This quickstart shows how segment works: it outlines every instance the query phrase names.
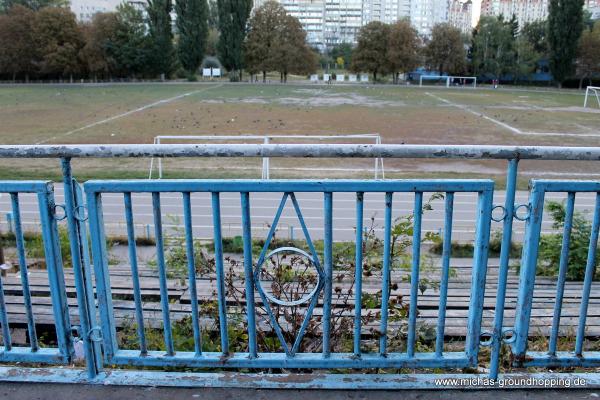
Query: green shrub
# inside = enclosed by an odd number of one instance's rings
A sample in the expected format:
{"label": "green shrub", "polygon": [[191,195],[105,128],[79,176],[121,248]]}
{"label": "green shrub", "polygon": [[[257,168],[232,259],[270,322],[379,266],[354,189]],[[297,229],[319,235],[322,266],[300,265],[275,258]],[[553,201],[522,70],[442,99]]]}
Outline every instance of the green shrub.
{"label": "green shrub", "polygon": [[[451,247],[451,256],[459,258],[469,258],[473,256],[474,252],[474,246],[470,243],[461,243],[453,241]],[[499,257],[501,252],[502,238],[502,231],[494,231],[489,243],[489,257]],[[512,242],[511,241],[510,256],[512,258],[519,258],[522,250],[522,245]],[[432,245],[430,249],[431,253],[439,255],[443,254],[443,240],[440,240]]]}
{"label": "green shrub", "polygon": [[[563,236],[562,232],[565,223],[566,211],[564,203],[549,201],[546,208],[548,213],[553,221],[552,228],[561,231],[561,233],[542,235],[540,241],[537,271],[537,275],[548,276],[554,276],[558,273]],[[578,281],[583,280],[587,263],[587,258],[592,228],[591,223],[586,217],[584,213],[575,211],[573,217],[569,251],[569,259],[566,277],[569,280]],[[600,258],[596,256],[595,263],[595,267],[599,264]]]}
{"label": "green shrub", "polygon": [[[44,260],[44,266],[45,264],[45,252],[43,239],[41,234],[36,232],[24,232],[23,236],[25,243],[26,254],[28,258],[32,258]],[[58,232],[59,240],[62,257],[63,265],[70,268],[72,260],[71,256],[70,245],[67,228],[64,226],[58,226]],[[2,245],[7,246],[16,246],[16,239],[14,234],[10,232],[1,234]]]}

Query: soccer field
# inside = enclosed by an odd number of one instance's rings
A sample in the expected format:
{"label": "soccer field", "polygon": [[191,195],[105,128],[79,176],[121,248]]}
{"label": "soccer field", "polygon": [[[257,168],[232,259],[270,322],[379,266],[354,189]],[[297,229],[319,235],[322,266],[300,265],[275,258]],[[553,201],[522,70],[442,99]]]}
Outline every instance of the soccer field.
{"label": "soccer field", "polygon": [[[596,146],[600,139],[600,109],[583,109],[583,92],[528,89],[444,88],[373,85],[260,85],[219,83],[195,84],[158,84],[0,86],[0,140],[2,144],[152,143],[156,135],[277,134],[337,134],[380,133],[383,143],[444,144],[550,145]],[[504,163],[492,161],[385,160],[386,177],[458,176],[503,176],[505,167]],[[271,177],[372,177],[373,160],[333,160],[305,161],[277,159],[271,161]],[[165,177],[260,177],[261,160],[195,160],[165,160]],[[79,177],[147,177],[149,160],[133,160],[79,160],[74,164]],[[524,180],[530,175],[543,176],[600,177],[600,168],[592,163],[576,162],[523,162]],[[54,178],[58,176],[58,165],[53,161],[1,160],[0,177],[19,177]]]}

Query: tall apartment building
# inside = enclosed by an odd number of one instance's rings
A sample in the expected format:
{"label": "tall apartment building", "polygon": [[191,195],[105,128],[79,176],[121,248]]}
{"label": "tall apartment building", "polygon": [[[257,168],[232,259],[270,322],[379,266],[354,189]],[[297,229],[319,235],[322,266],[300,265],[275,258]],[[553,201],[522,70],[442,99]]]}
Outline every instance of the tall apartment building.
{"label": "tall apartment building", "polygon": [[[419,33],[426,36],[431,33],[431,29],[435,24],[448,21],[449,13],[449,0],[277,0],[282,4],[286,11],[298,19],[307,32],[307,40],[313,46],[323,49],[342,43],[356,43],[357,34],[361,27],[372,21],[380,21],[386,23],[392,23],[402,18],[408,18]],[[470,30],[470,16],[472,6],[469,0],[467,5],[462,8],[457,20],[460,28],[466,31]],[[260,7],[266,0],[254,0],[254,8]]]}
{"label": "tall apartment building", "polygon": [[448,0],[411,0],[410,11],[410,21],[420,34],[427,36],[431,34],[431,30],[436,24],[448,21],[449,4]]}
{"label": "tall apartment building", "polygon": [[[325,17],[325,0],[288,0],[280,2],[289,13],[298,19],[307,33],[307,41],[312,44],[319,47],[324,46],[324,40],[323,29]],[[261,6],[255,3],[255,7]]]}
{"label": "tall apartment building", "polygon": [[[354,43],[359,30],[363,24],[363,0],[325,0],[325,6],[323,12],[323,45],[329,47],[344,43]],[[307,2],[312,0],[303,0]]]}
{"label": "tall apartment building", "polygon": [[548,15],[548,0],[483,0],[481,7],[481,16],[503,16],[507,19],[510,19],[514,15],[521,27],[527,23],[536,21],[546,19]]}
{"label": "tall apartment building", "polygon": [[71,0],[69,5],[71,10],[75,15],[78,21],[85,22],[90,22],[96,13],[115,11],[121,0]]}
{"label": "tall apartment building", "polygon": [[448,16],[448,23],[453,26],[459,29],[464,33],[470,33],[472,30],[472,21],[473,5],[471,0],[464,1],[458,0],[452,0],[452,1],[449,7]]}
{"label": "tall apartment building", "polygon": [[392,23],[401,18],[408,17],[410,16],[411,8],[411,0],[363,0],[363,23],[365,24],[372,21],[380,21],[386,23]]}

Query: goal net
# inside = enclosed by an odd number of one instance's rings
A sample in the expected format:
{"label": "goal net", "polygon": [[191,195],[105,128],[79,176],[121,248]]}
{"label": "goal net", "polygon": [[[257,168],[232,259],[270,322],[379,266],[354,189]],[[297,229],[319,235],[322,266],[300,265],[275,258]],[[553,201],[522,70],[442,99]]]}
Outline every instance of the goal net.
{"label": "goal net", "polygon": [[[231,143],[267,144],[290,143],[291,140],[294,144],[332,142],[336,144],[355,144],[360,143],[381,144],[381,138],[379,134],[373,133],[367,134],[344,134],[322,135],[259,135],[255,134],[233,135],[162,135],[154,137],[154,144],[159,145],[168,143],[173,144],[196,143],[203,144],[216,142],[220,144]],[[152,179],[156,170],[159,179],[163,179],[163,162],[162,158],[151,158],[149,172],[149,179]],[[374,161],[374,175],[375,179],[384,179],[384,167],[382,158],[376,158]],[[262,179],[269,179],[271,169],[269,157],[262,157]]]}
{"label": "goal net", "polygon": [[[587,108],[589,103],[590,105],[596,103],[600,109],[600,87],[590,86],[586,87],[586,91],[584,103],[584,108]],[[595,98],[596,101],[592,100]]]}
{"label": "goal net", "polygon": [[421,75],[419,79],[419,86],[444,86],[448,88],[453,87],[469,87],[476,88],[477,84],[477,77],[471,76],[452,76],[430,75]]}

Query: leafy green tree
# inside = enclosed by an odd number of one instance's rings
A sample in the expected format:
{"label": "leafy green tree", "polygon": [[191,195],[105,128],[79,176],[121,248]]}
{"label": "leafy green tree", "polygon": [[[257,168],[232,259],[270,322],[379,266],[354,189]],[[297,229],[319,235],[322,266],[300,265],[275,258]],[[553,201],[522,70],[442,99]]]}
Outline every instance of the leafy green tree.
{"label": "leafy green tree", "polygon": [[173,69],[174,57],[173,36],[171,22],[172,0],[149,0],[146,9],[149,34],[153,46],[151,54],[149,68],[156,75],[160,74],[165,76],[169,76]]}
{"label": "leafy green tree", "polygon": [[374,21],[367,24],[360,29],[357,39],[357,46],[354,52],[352,62],[349,69],[354,72],[368,72],[373,74],[373,80],[376,81],[378,74],[385,74],[389,72],[389,67],[387,58],[389,34],[390,26],[378,21]]}
{"label": "leafy green tree", "polygon": [[276,33],[277,40],[274,45],[274,55],[273,59],[275,68],[280,74],[282,82],[287,82],[288,73],[306,75],[316,71],[317,63],[317,56],[306,43],[306,33],[303,29],[298,19],[290,15],[285,15],[283,22]]}
{"label": "leafy green tree", "polygon": [[218,30],[218,8],[217,1],[215,0],[208,0],[208,25],[209,29],[213,29]]}
{"label": "leafy green tree", "polygon": [[495,79],[499,79],[503,74],[514,72],[513,68],[515,56],[514,49],[514,43],[511,26],[503,21],[503,19],[494,17],[482,17],[475,29],[472,41],[472,48],[471,53],[474,72],[479,75],[483,74],[492,75]]}
{"label": "leafy green tree", "polygon": [[517,18],[515,14],[513,14],[510,20],[506,22],[511,32],[511,36],[512,36],[514,40],[519,34],[519,26]]}
{"label": "leafy green tree", "polygon": [[578,47],[577,69],[577,73],[580,78],[579,87],[581,90],[585,79],[589,79],[591,85],[591,78],[595,75],[600,73],[600,21],[597,21],[591,30],[586,29],[581,36]]}
{"label": "leafy green tree", "polygon": [[515,58],[511,70],[512,75],[515,83],[520,79],[525,78],[529,79],[531,75],[535,70],[540,57],[539,53],[536,52],[533,45],[522,34],[514,40],[514,52]]}
{"label": "leafy green tree", "polygon": [[542,57],[546,56],[548,52],[547,33],[547,25],[548,25],[546,20],[538,20],[540,21],[531,22],[524,25],[520,33],[520,35],[526,39],[532,46],[534,51]]}
{"label": "leafy green tree", "polygon": [[[571,238],[569,248],[569,258],[566,276],[567,280],[571,280],[580,281],[584,279],[587,260],[588,250],[592,229],[591,223],[588,217],[581,212],[575,211],[573,217],[572,223]],[[548,234],[542,235],[540,242],[537,270],[537,275],[550,276],[555,276],[559,269],[562,244],[562,233]],[[547,211],[553,221],[552,228],[557,231],[562,232],[565,223],[566,213],[565,204],[551,201],[546,204]],[[596,267],[600,262],[600,257],[596,257],[595,262]]]}
{"label": "leafy green tree", "polygon": [[94,81],[98,80],[98,76],[108,78],[116,71],[117,66],[116,60],[108,53],[108,43],[116,41],[115,35],[118,30],[119,20],[117,13],[96,13],[90,24],[85,24],[81,27],[83,33],[85,44],[81,51],[80,55],[86,70]]}
{"label": "leafy green tree", "polygon": [[231,80],[242,80],[243,57],[242,50],[247,28],[247,23],[253,4],[252,0],[217,0],[218,10],[218,20],[220,35],[218,50],[220,61],[229,72]]}
{"label": "leafy green tree", "polygon": [[204,57],[206,48],[208,33],[208,5],[206,0],[177,0],[175,4],[175,8],[177,16],[176,24],[179,35],[177,50],[178,57],[181,64],[190,76],[194,77]]}
{"label": "leafy green tree", "polygon": [[577,51],[577,45],[583,29],[583,10],[584,0],[550,0],[549,5],[548,28],[548,39],[550,54],[550,66],[553,76],[559,87],[562,87],[562,82],[574,73],[574,68]]}
{"label": "leafy green tree", "polygon": [[427,64],[432,68],[436,68],[440,75],[446,73],[462,73],[466,67],[466,53],[463,39],[461,31],[447,23],[435,24],[432,29],[431,40],[426,44],[425,53]]}
{"label": "leafy green tree", "polygon": [[38,63],[41,73],[45,75],[63,77],[69,77],[72,82],[73,75],[80,72],[82,67],[79,57],[79,53],[84,44],[82,33],[78,26],[73,13],[67,9],[59,8],[44,8],[37,12],[35,19],[34,33],[36,42],[39,48],[39,59]]}
{"label": "leafy green tree", "polygon": [[328,51],[328,55],[330,56],[332,60],[336,60],[337,64],[337,59],[341,57],[344,61],[344,65],[350,65],[352,61],[353,49],[352,44],[348,43],[342,43],[333,47]]}
{"label": "leafy green tree", "polygon": [[117,7],[117,24],[115,30],[110,39],[105,42],[105,48],[108,57],[114,59],[115,63],[115,74],[122,77],[133,77],[149,74],[150,55],[153,49],[150,39],[146,34],[146,26],[144,18],[141,11],[129,4],[124,3]]}
{"label": "leafy green tree", "polygon": [[254,74],[261,72],[263,77],[263,82],[266,82],[266,73],[275,69],[275,46],[277,41],[280,40],[274,33],[283,31],[281,27],[285,22],[286,11],[280,4],[275,1],[267,1],[260,7],[255,10],[248,23],[248,31],[244,46],[245,61],[246,67],[249,73]]}
{"label": "leafy green tree", "polygon": [[409,19],[401,19],[390,26],[388,43],[387,60],[390,70],[393,74],[393,82],[398,84],[399,74],[409,72],[418,66],[420,59],[419,55],[420,47],[420,39],[416,30],[411,25]]}
{"label": "leafy green tree", "polygon": [[14,6],[22,6],[28,8],[32,10],[37,11],[45,7],[68,7],[69,3],[69,0],[0,0],[0,13],[7,12]]}
{"label": "leafy green tree", "polygon": [[206,42],[206,55],[216,57],[218,53],[218,51],[219,33],[217,29],[213,28],[209,28],[209,29]]}
{"label": "leafy green tree", "polygon": [[274,1],[267,1],[255,11],[249,21],[249,29],[244,48],[246,67],[251,74],[262,72],[263,82],[266,78],[266,72],[274,70],[280,72],[281,82],[286,82],[289,73],[306,74],[316,71],[317,55],[306,45],[306,34],[297,18],[290,16],[280,4]]}
{"label": "leafy green tree", "polygon": [[30,74],[34,73],[36,69],[34,62],[36,58],[36,52],[37,48],[33,31],[33,27],[35,16],[34,11],[19,5],[11,8],[6,15],[0,15],[0,52],[0,73],[5,73],[12,76],[13,82],[19,74],[23,74],[26,81],[28,81]]}

